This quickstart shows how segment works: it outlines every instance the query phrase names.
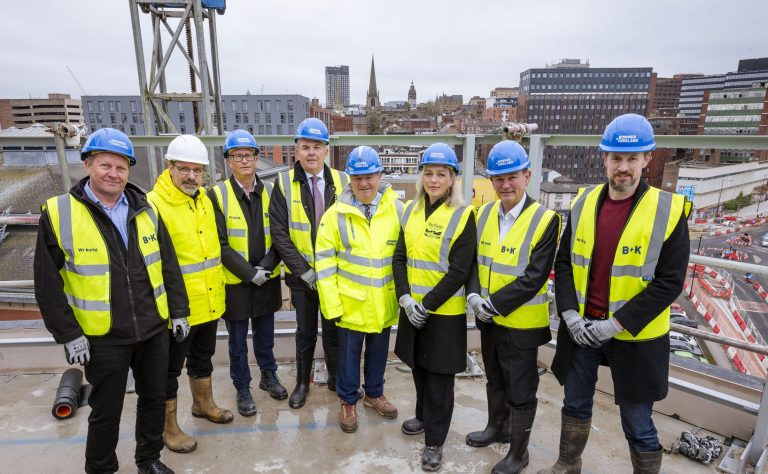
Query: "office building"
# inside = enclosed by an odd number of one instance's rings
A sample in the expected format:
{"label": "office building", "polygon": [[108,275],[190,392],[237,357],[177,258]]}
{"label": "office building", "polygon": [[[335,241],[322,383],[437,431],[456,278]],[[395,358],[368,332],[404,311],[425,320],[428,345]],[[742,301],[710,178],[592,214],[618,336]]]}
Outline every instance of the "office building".
{"label": "office building", "polygon": [[326,98],[325,107],[331,109],[338,109],[339,107],[346,107],[350,105],[350,94],[349,67],[344,65],[330,66],[325,67],[325,88]]}
{"label": "office building", "polygon": [[53,126],[56,122],[77,124],[83,122],[83,113],[80,100],[71,98],[69,94],[62,94],[50,93],[46,99],[41,98],[19,99],[0,99],[0,128],[25,128],[37,123],[48,126]]}
{"label": "office building", "polygon": [[738,70],[724,74],[703,76],[684,79],[681,86],[679,113],[688,116],[699,116],[705,92],[709,90],[734,89],[748,88],[756,84],[768,85],[768,58],[739,60]]}

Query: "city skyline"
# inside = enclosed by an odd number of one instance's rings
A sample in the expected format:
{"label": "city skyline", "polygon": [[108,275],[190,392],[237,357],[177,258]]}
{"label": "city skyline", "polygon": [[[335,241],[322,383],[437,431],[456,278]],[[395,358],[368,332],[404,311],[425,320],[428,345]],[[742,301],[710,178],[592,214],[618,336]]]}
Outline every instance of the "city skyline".
{"label": "city skyline", "polygon": [[[521,71],[568,58],[588,59],[593,67],[651,67],[661,78],[680,73],[717,74],[735,70],[739,59],[768,56],[768,31],[764,26],[768,4],[754,4],[725,8],[713,1],[691,2],[647,1],[641,8],[587,1],[578,4],[562,1],[550,2],[547,7],[489,0],[465,13],[464,3],[448,1],[435,8],[432,4],[395,1],[383,6],[334,1],[323,7],[334,15],[328,23],[319,21],[315,5],[301,0],[287,5],[278,1],[254,2],[231,0],[224,15],[217,17],[223,94],[296,94],[323,99],[325,95],[324,68],[329,65],[348,64],[350,72],[350,102],[364,104],[372,54],[376,59],[377,80],[381,102],[405,100],[412,79],[421,103],[444,93],[486,97],[492,88],[518,86]],[[0,96],[9,98],[44,97],[50,92],[70,93],[75,98],[83,94],[67,69],[69,65],[87,94],[138,94],[138,83],[127,2],[84,0],[75,3],[51,2],[41,9],[38,1],[6,5],[0,24],[0,42],[8,46],[1,59]],[[169,69],[169,90],[189,90],[184,67]],[[145,37],[149,37],[148,17],[144,16]],[[461,28],[449,28],[454,22],[461,22]]]}

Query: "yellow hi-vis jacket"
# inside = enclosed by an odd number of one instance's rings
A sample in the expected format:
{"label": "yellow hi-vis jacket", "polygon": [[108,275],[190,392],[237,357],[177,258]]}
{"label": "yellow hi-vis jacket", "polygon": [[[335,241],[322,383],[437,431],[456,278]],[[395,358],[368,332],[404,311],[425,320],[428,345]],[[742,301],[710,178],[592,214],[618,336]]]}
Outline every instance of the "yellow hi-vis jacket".
{"label": "yellow hi-vis jacket", "polygon": [[[514,222],[512,227],[500,243],[498,211],[501,201],[485,203],[479,210],[477,230],[478,238],[478,275],[481,288],[481,296],[487,297],[524,275],[534,248],[539,242],[553,219],[560,219],[556,212],[546,209],[535,201],[526,207]],[[493,317],[495,323],[502,326],[517,329],[529,329],[549,327],[549,304],[547,296],[547,283],[545,282],[533,298],[509,314]]]}
{"label": "yellow hi-vis jacket", "polygon": [[[276,182],[278,189],[284,194],[287,210],[287,218],[290,238],[298,251],[311,267],[314,268],[314,249],[312,240],[311,223],[305,211],[302,201],[300,181],[294,181],[295,169],[280,174]],[[337,199],[349,181],[348,175],[331,168],[332,177]],[[290,269],[285,265],[286,272],[291,273]]]}
{"label": "yellow hi-vis jacket", "polygon": [[[450,249],[462,232],[474,210],[470,205],[458,208],[449,207],[443,202],[426,220],[424,205],[421,200],[415,200],[406,206],[402,221],[407,257],[407,269],[412,297],[420,303],[426,294],[434,288],[448,271]],[[466,294],[463,286],[441,306],[431,313],[441,315],[466,315]]]}
{"label": "yellow hi-vis jacket", "polygon": [[[65,256],[65,262],[60,271],[64,284],[64,291],[78,323],[87,336],[100,336],[108,333],[112,325],[110,299],[111,284],[109,268],[109,254],[107,246],[98,227],[86,206],[68,193],[48,199],[44,207],[48,212],[52,228],[58,243]],[[162,272],[162,263],[157,235],[157,218],[154,212],[150,209],[138,213],[135,218],[138,244],[153,288],[156,305],[162,319],[168,319],[169,312]]]}
{"label": "yellow hi-vis jacket", "polygon": [[[247,262],[249,261],[249,236],[247,222],[233,188],[230,180],[225,180],[212,188],[226,221],[227,235],[229,245],[234,250]],[[272,243],[270,232],[269,203],[273,185],[267,182],[262,182],[263,186],[261,194],[262,214],[262,222],[265,239],[265,255],[270,250]],[[225,279],[227,284],[238,284],[243,282],[224,266]],[[279,264],[272,273],[271,277],[277,276],[281,270]]]}
{"label": "yellow hi-vis jacket", "polygon": [[336,325],[355,331],[369,333],[380,333],[383,329],[394,325],[398,319],[398,303],[396,295],[392,267],[392,259],[400,231],[400,220],[404,206],[388,183],[382,183],[378,190],[383,194],[369,224],[362,211],[352,204],[352,193],[348,185],[338,201],[326,211],[321,221],[316,241],[316,254],[315,269],[318,275],[318,288],[322,312],[327,319],[341,318]]}
{"label": "yellow hi-vis jacket", "polygon": [[[609,280],[609,298],[608,317],[612,317],[630,300],[646,288],[654,278],[655,271],[663,244],[673,231],[684,209],[688,212],[689,207],[683,196],[665,192],[649,186],[634,207],[622,232],[614,257]],[[582,318],[586,302],[591,259],[593,254],[597,221],[597,205],[600,194],[606,184],[581,189],[573,202],[570,217],[574,229],[570,244],[573,279]],[[667,307],[637,335],[633,337],[626,329],[617,335],[616,339],[628,341],[639,341],[657,338],[667,333],[670,326],[670,311]]]}
{"label": "yellow hi-vis jacket", "polygon": [[193,326],[218,319],[225,311],[225,285],[224,268],[221,262],[221,252],[213,205],[202,187],[194,198],[181,191],[173,183],[167,168],[159,177],[153,189],[147,196],[148,200],[161,216],[173,243],[188,294],[190,311],[188,318],[189,324]]}

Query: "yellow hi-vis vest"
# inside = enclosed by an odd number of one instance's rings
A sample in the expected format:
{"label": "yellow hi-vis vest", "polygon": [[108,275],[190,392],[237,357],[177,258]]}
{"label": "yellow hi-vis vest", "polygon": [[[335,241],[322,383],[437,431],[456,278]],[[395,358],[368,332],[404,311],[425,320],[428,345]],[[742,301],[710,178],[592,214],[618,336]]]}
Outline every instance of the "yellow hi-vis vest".
{"label": "yellow hi-vis vest", "polygon": [[[290,238],[298,251],[311,267],[314,268],[314,247],[311,235],[311,223],[305,211],[302,201],[300,181],[294,181],[295,168],[287,172],[281,172],[276,184],[285,197],[287,209],[287,216]],[[349,181],[348,175],[331,168],[332,177],[335,190],[335,194],[337,199]],[[285,269],[287,273],[292,273],[286,264]]]}
{"label": "yellow hi-vis vest", "polygon": [[[60,271],[64,284],[64,292],[76,318],[84,333],[91,336],[100,336],[108,333],[112,324],[110,298],[111,284],[109,268],[109,255],[107,245],[87,206],[69,194],[65,194],[48,199],[43,209],[48,211],[52,228],[58,243],[65,256],[64,265]],[[162,263],[159,244],[157,240],[157,217],[151,208],[138,213],[135,217],[138,244],[153,288],[156,305],[162,319],[168,319],[169,313],[167,298],[162,273]]]}
{"label": "yellow hi-vis vest", "polygon": [[[540,241],[552,219],[560,219],[556,212],[547,209],[535,202],[525,208],[514,222],[512,227],[500,243],[498,211],[501,201],[485,203],[479,210],[477,230],[478,240],[478,274],[481,287],[481,296],[486,297],[493,294],[523,275],[529,263],[533,249]],[[549,304],[547,296],[547,282],[545,282],[533,298],[509,314],[494,317],[494,322],[501,326],[518,329],[529,329],[549,327]]]}
{"label": "yellow hi-vis vest", "polygon": [[[212,188],[225,218],[228,242],[230,247],[243,257],[244,261],[249,262],[249,239],[247,221],[234,191],[230,180],[225,180]],[[262,222],[265,240],[265,254],[269,252],[272,244],[270,232],[269,203],[273,186],[272,183],[262,182],[263,186],[261,194],[262,216]],[[224,271],[227,284],[238,284],[243,282],[225,267]],[[280,272],[279,264],[270,276],[274,277]]]}
{"label": "yellow hi-vis vest", "polygon": [[339,317],[337,326],[365,333],[379,333],[384,329],[397,323],[398,305],[392,271],[392,258],[399,235],[403,205],[392,188],[387,188],[379,202],[376,212],[369,223],[359,208],[345,202],[338,201],[326,211],[321,222],[316,241],[315,267],[318,277],[318,288],[322,312],[325,317],[331,319]]}
{"label": "yellow hi-vis vest", "polygon": [[[688,212],[689,208],[683,196],[665,192],[653,187],[648,187],[633,209],[623,230],[615,253],[609,279],[609,298],[608,317],[612,317],[630,300],[645,289],[653,279],[661,250],[663,244],[675,228],[683,211]],[[593,254],[597,221],[597,205],[600,194],[606,184],[580,190],[573,202],[570,217],[573,229],[570,244],[573,279],[582,318],[586,301],[591,260]],[[668,333],[670,326],[670,310],[668,306],[635,337],[625,330],[617,335],[616,339],[628,341],[639,341],[657,338]]]}
{"label": "yellow hi-vis vest", "polygon": [[[444,202],[425,220],[424,202],[416,208],[418,200],[414,200],[405,209],[402,224],[407,253],[407,269],[412,297],[420,303],[426,294],[434,288],[448,271],[450,249],[465,227],[468,219],[472,216],[473,209],[470,205],[458,208],[448,207]],[[466,301],[465,290],[463,286],[432,314],[442,315],[466,315]]]}
{"label": "yellow hi-vis vest", "polygon": [[174,186],[167,169],[159,177],[152,191],[147,195],[148,199],[162,218],[173,243],[189,300],[190,314],[187,319],[190,325],[194,326],[218,319],[225,312],[225,280],[223,266],[221,262],[221,250],[215,218],[213,204],[202,188],[195,198],[190,197]]}

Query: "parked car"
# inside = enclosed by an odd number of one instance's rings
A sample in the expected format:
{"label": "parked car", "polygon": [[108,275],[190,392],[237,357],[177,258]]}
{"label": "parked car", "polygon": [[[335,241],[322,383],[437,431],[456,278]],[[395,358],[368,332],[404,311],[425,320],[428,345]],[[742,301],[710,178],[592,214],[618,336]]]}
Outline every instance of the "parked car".
{"label": "parked car", "polygon": [[768,247],[768,233],[765,233],[762,237],[761,242],[761,246],[764,247]]}
{"label": "parked car", "polygon": [[687,312],[685,312],[680,304],[675,302],[671,304],[670,308],[672,313],[680,313],[685,316]]}
{"label": "parked car", "polygon": [[698,322],[692,319],[690,319],[679,313],[673,313],[670,318],[670,322],[673,324],[677,324],[693,328],[698,328]]}
{"label": "parked car", "polygon": [[688,351],[682,350],[673,350],[669,353],[676,355],[687,358],[693,359],[701,362],[708,363],[710,363],[704,357],[698,356]]}
{"label": "parked car", "polygon": [[674,331],[670,331],[669,334],[671,340],[678,340],[689,344],[695,347],[698,347],[698,342],[694,337],[678,332]]}
{"label": "parked car", "polygon": [[688,343],[683,341],[675,340],[670,338],[670,351],[687,351],[697,356],[701,356],[703,355],[701,351],[698,347],[695,347]]}

